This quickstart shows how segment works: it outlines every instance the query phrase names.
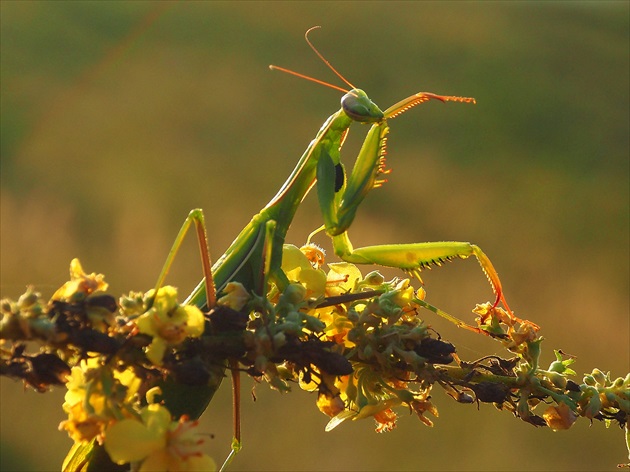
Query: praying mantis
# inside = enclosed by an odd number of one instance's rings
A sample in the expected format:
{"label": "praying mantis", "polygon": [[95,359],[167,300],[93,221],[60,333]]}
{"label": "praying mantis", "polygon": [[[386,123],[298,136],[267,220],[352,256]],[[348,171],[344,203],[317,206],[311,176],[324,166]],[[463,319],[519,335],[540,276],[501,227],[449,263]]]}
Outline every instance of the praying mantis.
{"label": "praying mantis", "polygon": [[[205,235],[206,230],[201,210],[192,210],[178,235],[157,281],[156,290],[162,285],[184,236],[193,223],[196,227],[201,248],[205,276],[185,301],[207,311],[215,307],[217,298],[230,282],[239,282],[250,292],[264,297],[271,282],[282,292],[290,282],[282,269],[282,253],[286,235],[295,214],[306,195],[315,187],[324,224],[323,228],[332,241],[335,254],[342,260],[355,264],[379,265],[399,269],[420,279],[420,270],[458,258],[465,259],[473,255],[478,261],[495,294],[494,306],[502,303],[511,316],[497,272],[484,252],[473,243],[452,241],[378,245],[354,248],[348,234],[359,207],[368,193],[384,183],[386,146],[389,129],[388,120],[396,117],[413,107],[431,100],[446,102],[475,103],[475,99],[424,92],[413,94],[383,111],[371,101],[365,92],[351,84],[325,59],[310,41],[309,34],[315,27],[306,32],[305,39],[316,54],[350,89],[344,89],[277,66],[270,67],[344,92],[340,109],[328,117],[306,149],[288,178],[273,198],[248,223],[225,252],[211,267]],[[165,402],[174,415],[186,414],[194,418],[202,414],[219,385],[196,389],[194,398],[184,386],[171,385],[172,389],[165,387]],[[370,127],[351,172],[347,172],[341,158],[341,149],[352,123],[368,124]],[[238,408],[238,366],[230,364],[229,368],[233,371],[234,403]],[[239,421],[235,419],[235,430],[232,451],[236,452],[240,447]],[[456,320],[458,326],[476,329]]]}
{"label": "praying mantis", "polygon": [[[400,269],[420,279],[420,270],[458,258],[476,257],[496,296],[494,307],[501,302],[512,316],[506,301],[498,275],[490,260],[478,246],[467,242],[426,242],[406,244],[391,244],[354,248],[348,235],[348,231],[363,200],[370,190],[384,184],[386,144],[389,127],[387,121],[420,104],[432,100],[475,103],[473,98],[437,95],[432,93],[422,92],[409,96],[383,111],[368,98],[367,94],[350,83],[322,56],[309,39],[309,33],[319,27],[312,27],[305,34],[306,42],[326,65],[352,89],[347,90],[277,66],[269,67],[342,91],[341,108],[326,120],[299,160],[293,171],[277,193],[240,233],[224,254],[218,260],[185,302],[207,309],[215,303],[217,292],[221,292],[230,281],[238,281],[255,293],[263,295],[267,292],[267,282],[271,281],[282,290],[290,283],[281,268],[283,246],[286,234],[299,205],[312,188],[316,188],[325,231],[331,237],[335,255],[349,263],[378,265]],[[354,122],[371,125],[355,162],[352,172],[348,175],[342,162],[340,152],[350,127]],[[191,219],[195,220],[202,243],[204,229],[199,218],[200,212],[195,210],[191,213],[184,226],[189,227]],[[429,306],[433,310],[462,326],[474,329],[447,314]],[[158,282],[158,287],[168,270],[166,266]],[[240,435],[235,434],[235,440],[240,441]],[[213,281],[208,283],[210,274]]]}
{"label": "praying mantis", "polygon": [[[476,103],[473,98],[440,95],[424,92],[417,93],[402,100],[383,111],[369,99],[366,93],[352,85],[321,55],[308,38],[309,33],[319,27],[312,27],[304,35],[308,44],[323,62],[352,89],[347,90],[277,66],[269,67],[345,92],[341,100],[341,108],[326,120],[299,160],[293,171],[277,193],[240,233],[211,269],[217,293],[221,291],[229,281],[239,281],[256,293],[265,293],[265,287],[261,286],[261,280],[271,280],[282,290],[289,282],[281,269],[282,249],[287,231],[300,204],[312,188],[316,188],[325,231],[331,238],[335,254],[344,261],[356,264],[372,264],[400,269],[420,279],[420,270],[458,258],[476,257],[485,273],[496,296],[494,306],[502,302],[507,307],[500,280],[490,260],[478,246],[467,242],[426,242],[406,244],[391,244],[354,248],[347,233],[366,194],[384,183],[386,144],[389,128],[387,120],[394,118],[415,106],[431,100]],[[352,172],[348,175],[342,162],[340,152],[351,125],[356,122],[371,125],[355,163]],[[188,298],[186,302],[208,308],[205,283],[201,281]],[[266,233],[272,251],[267,258],[262,257]],[[266,259],[268,268],[262,267]]]}

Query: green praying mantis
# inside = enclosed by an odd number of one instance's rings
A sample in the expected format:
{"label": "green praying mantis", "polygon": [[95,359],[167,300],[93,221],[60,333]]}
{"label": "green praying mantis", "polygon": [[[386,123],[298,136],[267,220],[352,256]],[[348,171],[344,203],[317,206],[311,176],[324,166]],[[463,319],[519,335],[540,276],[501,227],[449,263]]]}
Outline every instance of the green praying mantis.
{"label": "green praying mantis", "polygon": [[[277,193],[262,210],[253,217],[225,252],[211,267],[206,240],[206,230],[201,210],[192,210],[178,234],[157,282],[156,289],[162,285],[184,236],[193,223],[196,227],[201,248],[205,277],[187,298],[186,303],[195,305],[204,310],[213,309],[218,296],[230,282],[239,282],[252,293],[264,297],[271,282],[281,291],[290,283],[282,268],[282,252],[285,238],[294,216],[305,196],[315,187],[326,233],[330,236],[335,254],[349,263],[378,265],[399,269],[420,279],[420,270],[458,258],[476,257],[495,294],[494,307],[501,303],[511,316],[497,272],[489,259],[479,247],[467,242],[423,242],[407,244],[391,244],[354,248],[348,234],[360,204],[369,192],[384,183],[387,134],[389,130],[388,121],[415,106],[428,101],[475,103],[475,99],[422,92],[411,95],[383,111],[364,92],[350,83],[320,54],[308,37],[314,26],[305,33],[307,43],[324,63],[349,86],[349,90],[276,66],[270,67],[344,92],[340,108],[326,120],[304,152],[293,171]],[[193,389],[166,381],[163,387],[165,402],[175,417],[185,413],[194,418],[203,412],[219,385]],[[347,172],[341,158],[341,149],[350,127],[354,122],[371,125],[351,172]],[[238,417],[238,365],[225,365],[233,371],[235,418]],[[240,431],[237,418],[232,453],[240,449]],[[426,304],[428,308],[469,329],[476,329]]]}
{"label": "green praying mantis", "polygon": [[[347,90],[277,66],[270,67],[325,85],[345,93],[341,100],[341,108],[326,120],[299,160],[294,170],[271,201],[250,221],[211,269],[217,293],[231,281],[239,281],[256,293],[266,293],[261,283],[268,280],[273,282],[282,290],[289,282],[281,269],[282,249],[287,231],[300,204],[312,188],[316,188],[325,231],[331,238],[335,254],[344,261],[356,264],[370,264],[400,269],[420,279],[420,270],[458,258],[476,257],[485,273],[496,296],[495,306],[502,302],[507,307],[498,275],[489,259],[479,247],[467,242],[428,242],[405,244],[391,244],[354,248],[348,235],[348,231],[363,200],[370,191],[384,184],[386,144],[389,127],[387,121],[422,103],[432,100],[476,103],[473,98],[437,95],[432,93],[422,92],[409,96],[383,111],[361,90],[352,85],[321,55],[307,37],[316,26],[306,31],[305,40],[326,65],[352,89]],[[352,172],[348,175],[342,162],[340,152],[351,125],[356,122],[371,125],[355,163]],[[208,307],[206,284],[202,280],[186,301],[201,307]],[[272,251],[267,257],[263,257],[263,248],[267,247],[266,240]],[[189,218],[196,218],[194,211]],[[265,260],[268,267],[262,267]]]}
{"label": "green praying mantis", "polygon": [[[467,242],[426,242],[406,244],[391,244],[354,248],[347,233],[365,196],[384,182],[386,145],[389,128],[387,121],[415,106],[431,100],[476,103],[473,98],[437,95],[432,93],[422,92],[409,96],[383,111],[362,91],[350,83],[322,56],[309,39],[309,32],[319,27],[313,27],[305,33],[306,42],[326,65],[352,89],[347,90],[277,66],[269,67],[342,91],[341,108],[326,120],[299,160],[295,168],[277,193],[240,233],[224,254],[216,262],[185,302],[207,309],[213,306],[217,296],[230,281],[238,281],[255,293],[263,295],[267,292],[267,282],[273,282],[282,290],[290,283],[281,268],[283,243],[293,218],[304,197],[315,187],[326,233],[331,237],[335,254],[344,261],[356,264],[372,264],[400,269],[420,279],[420,270],[458,258],[476,257],[496,296],[494,306],[502,303],[512,316],[504,296],[500,280],[490,260],[478,246]],[[354,122],[371,125],[351,172],[348,176],[341,160],[341,150],[350,127]],[[205,239],[200,210],[193,210],[185,223],[181,237],[193,219],[198,229],[203,254]],[[460,326],[476,330],[442,311],[427,306]],[[160,285],[168,270],[166,265],[157,284]],[[172,255],[178,247],[179,237],[173,247]],[[240,434],[235,434],[235,442],[240,442]]]}

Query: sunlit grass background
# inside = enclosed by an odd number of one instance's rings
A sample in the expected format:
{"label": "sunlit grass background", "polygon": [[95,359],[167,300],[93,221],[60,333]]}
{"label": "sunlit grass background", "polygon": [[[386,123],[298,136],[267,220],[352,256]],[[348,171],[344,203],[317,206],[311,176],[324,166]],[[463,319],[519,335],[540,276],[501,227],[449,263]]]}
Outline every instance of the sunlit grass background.
{"label": "sunlit grass background", "polygon": [[[417,91],[477,97],[477,106],[428,103],[391,122],[388,184],[368,196],[350,233],[355,245],[438,240],[472,240],[485,250],[500,272],[512,309],[543,326],[543,365],[552,360],[554,347],[576,355],[579,374],[597,367],[625,376],[629,367],[629,7],[627,2],[526,3],[424,2],[315,3],[228,2],[1,2],[1,287],[3,296],[17,296],[31,283],[48,296],[66,279],[70,259],[78,256],[87,270],[105,273],[112,294],[151,288],[177,231],[191,207],[206,211],[211,250],[217,258],[251,217],[275,193],[324,119],[339,107],[339,93],[267,69],[271,62],[330,81],[336,80],[301,39],[308,26],[323,25],[311,36],[328,60],[383,108]],[[345,424],[329,434],[322,431],[328,419],[315,409],[315,396],[298,390],[285,397],[256,385],[257,402],[251,402],[246,381],[243,420],[244,449],[233,462],[233,470],[607,470],[626,457],[622,431],[581,420],[568,433],[537,429],[487,405],[459,406],[436,389],[434,400],[441,413],[432,430],[404,414],[394,432],[377,436],[370,420]],[[1,379],[1,470],[58,470],[71,441],[58,431],[63,390],[41,396],[8,379]],[[475,262],[466,260],[424,275],[430,302],[471,321],[470,309],[493,296]],[[219,461],[227,454],[231,435],[229,387],[225,384],[203,417],[202,430],[210,434],[209,452]],[[473,336],[427,314],[429,321],[468,361],[490,353],[505,354],[494,341]],[[178,258],[170,281],[186,294],[202,274],[193,237]],[[303,203],[288,239],[299,244],[322,222],[314,196]],[[355,127],[343,152],[349,166],[367,128]]]}

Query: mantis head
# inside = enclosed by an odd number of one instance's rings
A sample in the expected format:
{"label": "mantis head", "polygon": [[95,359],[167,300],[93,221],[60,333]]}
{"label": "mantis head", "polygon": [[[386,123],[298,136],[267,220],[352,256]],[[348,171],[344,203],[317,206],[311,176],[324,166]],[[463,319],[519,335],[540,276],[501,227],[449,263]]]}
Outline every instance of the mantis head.
{"label": "mantis head", "polygon": [[384,114],[376,104],[369,99],[366,93],[362,90],[354,88],[343,96],[341,100],[341,105],[344,112],[353,120],[362,123],[371,123],[383,121]]}

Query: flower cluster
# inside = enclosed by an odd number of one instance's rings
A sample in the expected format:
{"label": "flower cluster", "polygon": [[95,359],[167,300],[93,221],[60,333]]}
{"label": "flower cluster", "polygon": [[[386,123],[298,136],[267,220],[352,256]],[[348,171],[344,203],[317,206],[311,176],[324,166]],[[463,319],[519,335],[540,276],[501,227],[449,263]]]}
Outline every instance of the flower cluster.
{"label": "flower cluster", "polygon": [[[171,356],[189,340],[200,337],[204,330],[205,319],[199,308],[177,304],[177,289],[168,286],[142,294],[135,293],[122,297],[119,303],[111,296],[101,293],[107,286],[102,275],[85,273],[76,258],[70,266],[70,280],[55,292],[48,304],[30,286],[17,302],[1,300],[0,339],[2,343],[2,374],[21,379],[39,391],[46,391],[50,385],[65,385],[67,389],[63,409],[68,418],[59,424],[78,445],[96,442],[104,447],[115,464],[133,463],[136,470],[215,470],[214,461],[202,452],[203,440],[195,421],[189,421],[185,414],[174,420],[168,408],[152,401],[160,392],[151,387],[161,375],[160,369],[165,356]],[[44,344],[37,354],[27,354],[25,342],[38,341]]]}
{"label": "flower cluster", "polygon": [[[535,426],[547,426],[555,430],[567,429],[580,417],[626,426],[630,412],[630,375],[615,379],[596,368],[578,384],[571,366],[576,359],[557,350],[555,361],[546,369],[539,367],[542,339],[535,324],[519,319],[508,309],[487,303],[475,306],[476,326],[471,326],[427,303],[425,290],[414,288],[409,278],[386,280],[377,270],[364,275],[353,263],[325,263],[324,252],[315,246],[284,246],[282,268],[286,278],[274,279],[267,294],[256,294],[238,282],[229,282],[206,314],[197,307],[178,303],[176,289],[167,285],[144,293],[132,292],[117,300],[103,292],[107,287],[102,275],[85,273],[77,259],[71,262],[70,279],[47,302],[31,287],[16,301],[5,299],[0,302],[1,375],[20,379],[42,393],[54,385],[65,385],[67,389],[63,409],[68,418],[59,425],[78,445],[99,444],[113,464],[132,464],[134,470],[213,470],[215,462],[203,452],[203,440],[196,421],[229,370],[242,371],[280,391],[289,391],[294,384],[316,394],[316,406],[329,417],[328,431],[348,420],[374,418],[378,433],[395,428],[400,407],[412,412],[428,427],[438,415],[433,387],[438,387],[459,403],[489,403]],[[470,361],[461,360],[453,344],[440,337],[423,318],[426,309],[474,332],[497,340],[509,355],[505,358],[493,355]],[[42,347],[35,353],[26,352],[36,341]],[[204,392],[197,397],[185,394],[191,389]]]}

